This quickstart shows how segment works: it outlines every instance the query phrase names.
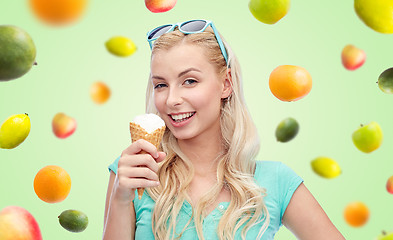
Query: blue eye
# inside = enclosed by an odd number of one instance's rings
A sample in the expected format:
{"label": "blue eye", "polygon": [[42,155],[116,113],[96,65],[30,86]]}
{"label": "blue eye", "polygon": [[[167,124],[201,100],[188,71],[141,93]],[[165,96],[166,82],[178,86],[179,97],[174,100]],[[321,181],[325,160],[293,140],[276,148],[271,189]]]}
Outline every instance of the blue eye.
{"label": "blue eye", "polygon": [[196,80],[192,79],[187,79],[183,82],[187,85],[190,85],[197,82]]}
{"label": "blue eye", "polygon": [[154,90],[155,89],[161,88],[166,86],[166,84],[158,84],[154,86]]}

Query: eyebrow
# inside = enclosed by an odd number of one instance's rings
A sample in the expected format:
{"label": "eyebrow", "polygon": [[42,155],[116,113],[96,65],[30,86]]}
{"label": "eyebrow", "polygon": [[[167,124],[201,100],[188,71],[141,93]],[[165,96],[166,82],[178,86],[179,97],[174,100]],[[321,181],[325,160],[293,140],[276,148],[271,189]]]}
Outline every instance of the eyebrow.
{"label": "eyebrow", "polygon": [[[198,69],[194,68],[190,67],[192,68],[189,68],[185,70],[178,74],[178,78],[179,78],[184,75],[191,71],[202,72]],[[164,80],[166,79],[160,76],[154,75],[151,77],[154,79]]]}

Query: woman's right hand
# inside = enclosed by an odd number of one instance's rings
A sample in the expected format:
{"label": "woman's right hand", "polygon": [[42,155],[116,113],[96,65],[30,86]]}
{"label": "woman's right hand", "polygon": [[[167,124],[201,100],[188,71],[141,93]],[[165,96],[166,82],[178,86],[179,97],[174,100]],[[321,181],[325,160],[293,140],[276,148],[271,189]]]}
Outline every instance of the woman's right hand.
{"label": "woman's right hand", "polygon": [[[158,152],[156,147],[152,144],[144,139],[141,139],[134,142],[122,152],[121,156],[118,163],[118,168],[112,194],[114,200],[121,203],[130,204],[135,196],[135,189],[142,188],[155,187],[159,185],[157,172],[158,170],[158,162],[163,161],[166,155],[164,152]],[[145,154],[140,154],[141,151],[145,151]]]}

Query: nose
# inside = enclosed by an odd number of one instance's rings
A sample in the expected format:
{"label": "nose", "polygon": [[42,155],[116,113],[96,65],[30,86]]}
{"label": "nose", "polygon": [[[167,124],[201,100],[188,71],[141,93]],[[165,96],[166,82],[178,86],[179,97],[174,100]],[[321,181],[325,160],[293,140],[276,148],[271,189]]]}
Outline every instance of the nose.
{"label": "nose", "polygon": [[170,106],[175,106],[179,105],[183,103],[183,100],[182,95],[180,90],[175,88],[176,87],[171,87],[173,88],[170,88],[168,93],[167,100],[167,105]]}

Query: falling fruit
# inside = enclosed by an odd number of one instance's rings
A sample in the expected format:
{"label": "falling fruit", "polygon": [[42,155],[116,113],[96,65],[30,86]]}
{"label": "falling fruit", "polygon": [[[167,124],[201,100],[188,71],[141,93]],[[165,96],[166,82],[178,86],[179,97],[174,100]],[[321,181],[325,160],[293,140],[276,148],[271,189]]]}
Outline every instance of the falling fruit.
{"label": "falling fruit", "polygon": [[392,176],[388,178],[386,185],[386,190],[389,192],[387,193],[393,194],[393,176]]}
{"label": "falling fruit", "polygon": [[93,83],[90,89],[90,95],[93,101],[98,104],[102,104],[106,102],[109,98],[111,93],[109,88],[105,83],[101,82],[96,82],[94,83]]}
{"label": "falling fruit", "polygon": [[7,149],[12,149],[18,146],[26,139],[30,132],[31,125],[29,116],[25,113],[26,114],[18,114],[10,116],[0,127],[0,148]]}
{"label": "falling fruit", "polygon": [[53,165],[49,165],[39,170],[34,179],[34,190],[37,196],[43,201],[49,203],[57,203],[63,201],[68,195],[70,191],[71,187],[71,179],[69,174],[62,168],[58,166]]}
{"label": "falling fruit", "polygon": [[136,45],[134,43],[131,39],[121,36],[116,36],[111,38],[105,43],[107,50],[111,53],[116,56],[122,57],[126,57],[132,55],[137,49]]}
{"label": "falling fruit", "polygon": [[299,100],[307,95],[311,91],[312,85],[312,80],[311,76],[306,69],[298,66],[288,65],[281,65],[274,69],[271,73],[269,79],[269,87],[274,96],[283,101],[295,101]]}
{"label": "falling fruit", "polygon": [[330,178],[328,179],[334,178],[338,176],[342,173],[341,169],[338,163],[334,160],[330,158],[321,156],[316,158],[311,161],[311,166],[314,172],[318,175],[325,178]]}
{"label": "falling fruit", "polygon": [[0,212],[0,240],[42,240],[41,232],[38,224],[32,214],[25,209],[21,207],[17,206],[10,206],[3,208]]}
{"label": "falling fruit", "polygon": [[393,33],[393,0],[354,0],[354,6],[356,13],[361,20],[369,27],[374,30],[378,32],[388,34]]}
{"label": "falling fruit", "polygon": [[68,137],[74,133],[76,129],[77,125],[77,123],[75,119],[63,113],[57,113],[54,117],[52,121],[52,130],[56,137],[61,138],[63,139]]}
{"label": "falling fruit", "polygon": [[48,24],[53,25],[62,25],[69,24],[75,21],[80,18],[85,9],[87,4],[87,0],[29,0],[31,8],[37,17],[41,20]]}
{"label": "falling fruit", "polygon": [[393,232],[387,233],[386,231],[382,231],[382,234],[377,237],[376,240],[393,240]]}
{"label": "falling fruit", "polygon": [[357,130],[353,132],[352,137],[353,142],[357,148],[361,151],[365,153],[369,153],[379,148],[382,143],[383,138],[383,134],[381,128],[378,123],[377,123],[373,121],[368,124],[364,126],[362,124]]}
{"label": "falling fruit", "polygon": [[250,11],[255,18],[260,21],[267,24],[274,24],[284,17],[288,12],[290,7],[290,0],[250,0],[249,4],[248,6]]}
{"label": "falling fruit", "polygon": [[363,50],[358,48],[353,45],[349,44],[344,47],[341,54],[342,63],[345,68],[349,70],[355,70],[362,66],[364,63],[366,59],[366,55],[364,51]]}
{"label": "falling fruit", "polygon": [[299,130],[299,125],[297,121],[293,118],[287,118],[283,120],[282,120],[277,127],[275,133],[277,141],[282,142],[287,142],[293,139],[297,134]]}
{"label": "falling fruit", "polygon": [[149,11],[153,12],[154,13],[159,13],[168,11],[172,9],[175,5],[177,1],[178,0],[145,0],[145,5]]}
{"label": "falling fruit", "polygon": [[34,43],[32,39],[28,33],[18,27],[9,25],[0,25],[0,81],[7,81],[18,78],[22,76],[28,72],[35,63],[36,52],[36,48]]}
{"label": "falling fruit", "polygon": [[384,93],[391,94],[393,93],[393,68],[388,68],[390,69],[387,69],[379,75],[378,82],[377,82],[379,87]]}
{"label": "falling fruit", "polygon": [[347,205],[344,210],[344,218],[349,225],[353,227],[359,227],[364,225],[368,221],[370,213],[368,208],[364,203],[357,201],[356,201]]}
{"label": "falling fruit", "polygon": [[61,213],[58,217],[60,225],[65,229],[71,232],[80,232],[84,231],[87,227],[88,223],[88,217],[83,212],[76,210],[69,209],[71,210],[66,210]]}

